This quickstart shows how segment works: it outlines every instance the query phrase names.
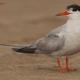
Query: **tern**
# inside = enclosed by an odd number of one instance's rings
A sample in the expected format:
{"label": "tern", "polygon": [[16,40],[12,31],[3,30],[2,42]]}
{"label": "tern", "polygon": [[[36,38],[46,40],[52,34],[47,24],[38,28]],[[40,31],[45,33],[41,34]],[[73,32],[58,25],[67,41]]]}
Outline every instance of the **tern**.
{"label": "tern", "polygon": [[65,62],[66,62],[65,66],[65,70],[68,71],[74,70],[75,69],[71,69],[69,66],[69,61],[68,56],[71,55],[72,55],[80,51],[80,6],[76,4],[72,4],[72,5],[67,6],[66,10],[60,13],[56,14],[56,16],[67,16],[68,18],[67,22],[63,25],[58,27],[59,28],[53,29],[53,30],[43,37],[37,40],[33,43],[27,45],[23,47],[13,48],[12,49],[17,52],[24,53],[39,53],[46,54],[50,55],[54,57],[57,57],[57,63],[61,71],[62,70],[64,69],[62,65],[61,64],[61,59],[60,61],[61,56],[65,56]]}

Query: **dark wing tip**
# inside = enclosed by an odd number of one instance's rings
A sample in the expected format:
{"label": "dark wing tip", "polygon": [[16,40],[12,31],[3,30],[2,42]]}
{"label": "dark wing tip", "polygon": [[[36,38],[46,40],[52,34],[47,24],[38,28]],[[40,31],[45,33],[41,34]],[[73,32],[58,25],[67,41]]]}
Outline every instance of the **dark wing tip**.
{"label": "dark wing tip", "polygon": [[17,48],[12,48],[12,50],[18,52],[20,50]]}
{"label": "dark wing tip", "polygon": [[13,51],[23,53],[35,53],[35,50],[37,49],[33,49],[21,48],[12,48]]}

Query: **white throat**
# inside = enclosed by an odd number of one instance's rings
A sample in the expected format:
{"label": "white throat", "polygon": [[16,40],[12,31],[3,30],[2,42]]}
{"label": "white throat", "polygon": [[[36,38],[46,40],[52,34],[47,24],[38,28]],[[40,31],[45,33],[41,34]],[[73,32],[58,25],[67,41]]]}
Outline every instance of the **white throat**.
{"label": "white throat", "polygon": [[68,18],[72,20],[80,20],[80,12],[79,11],[75,12],[71,12],[70,10],[71,14],[69,14]]}
{"label": "white throat", "polygon": [[66,24],[66,28],[67,30],[70,34],[77,33],[79,34],[80,32],[80,17],[73,17],[71,18],[70,16]]}

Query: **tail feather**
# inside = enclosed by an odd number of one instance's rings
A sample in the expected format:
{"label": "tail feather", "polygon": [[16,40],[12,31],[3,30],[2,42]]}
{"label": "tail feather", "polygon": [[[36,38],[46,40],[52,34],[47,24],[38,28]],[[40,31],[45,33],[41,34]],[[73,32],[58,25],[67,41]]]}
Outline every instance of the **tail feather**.
{"label": "tail feather", "polygon": [[14,51],[22,53],[35,53],[36,49],[37,48],[31,47],[25,47],[21,48],[12,48]]}

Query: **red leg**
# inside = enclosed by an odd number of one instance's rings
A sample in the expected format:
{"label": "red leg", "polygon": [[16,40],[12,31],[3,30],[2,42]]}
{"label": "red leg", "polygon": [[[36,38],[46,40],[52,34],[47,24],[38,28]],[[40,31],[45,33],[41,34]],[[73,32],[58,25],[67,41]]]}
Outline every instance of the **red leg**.
{"label": "red leg", "polygon": [[67,56],[66,57],[66,69],[68,72],[69,68],[69,60]]}
{"label": "red leg", "polygon": [[69,72],[70,71],[75,71],[77,69],[71,68],[69,66],[69,59],[67,55],[66,58],[66,62],[65,71]]}
{"label": "red leg", "polygon": [[75,71],[77,69],[71,68],[69,66],[69,60],[68,56],[66,56],[65,61],[65,65],[63,66],[61,62],[60,57],[57,57],[57,64],[59,68],[59,71],[64,73],[65,72]]}
{"label": "red leg", "polygon": [[61,68],[61,62],[59,57],[57,57],[57,63],[60,68]]}
{"label": "red leg", "polygon": [[57,57],[57,64],[59,68],[59,71],[62,72],[63,72],[62,67],[61,63],[62,65],[60,58],[61,57]]}
{"label": "red leg", "polygon": [[65,67],[64,71],[69,72],[67,71],[71,71],[71,69],[69,67],[69,60],[68,56],[66,56],[65,61]]}

